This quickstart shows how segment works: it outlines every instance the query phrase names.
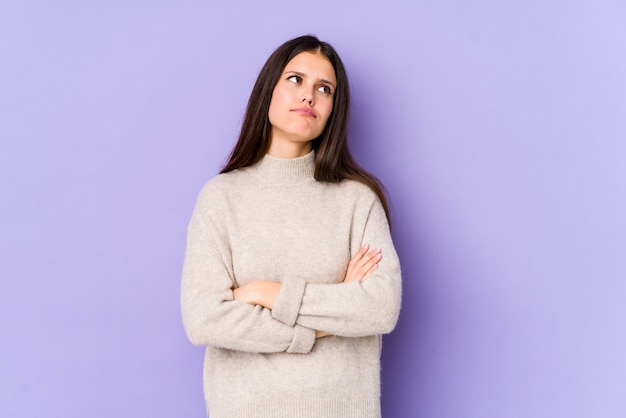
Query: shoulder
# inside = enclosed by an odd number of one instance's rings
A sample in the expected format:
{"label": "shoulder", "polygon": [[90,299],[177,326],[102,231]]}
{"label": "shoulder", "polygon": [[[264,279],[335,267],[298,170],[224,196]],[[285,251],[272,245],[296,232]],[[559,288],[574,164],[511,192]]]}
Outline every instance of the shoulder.
{"label": "shoulder", "polygon": [[341,194],[347,198],[353,199],[363,203],[368,202],[371,204],[380,203],[378,197],[374,191],[368,186],[358,181],[354,180],[344,180],[337,184]]}
{"label": "shoulder", "polygon": [[247,183],[240,178],[245,174],[241,170],[236,170],[228,173],[223,173],[216,176],[207,181],[201,188],[196,200],[195,210],[205,213],[223,209],[229,206],[233,196],[241,195],[241,188]]}
{"label": "shoulder", "polygon": [[318,182],[317,187],[324,190],[317,195],[325,206],[325,210],[338,214],[348,215],[352,222],[360,223],[365,221],[370,218],[373,214],[384,213],[383,205],[375,192],[368,186],[356,180],[343,180],[337,183]]}
{"label": "shoulder", "polygon": [[342,199],[349,201],[353,209],[353,215],[355,223],[361,221],[370,224],[376,224],[375,228],[384,227],[389,230],[389,225],[385,209],[380,199],[375,191],[365,184],[355,180],[345,180],[340,183]]}
{"label": "shoulder", "polygon": [[207,181],[200,190],[200,196],[210,196],[215,197],[222,196],[229,193],[246,184],[243,179],[246,175],[246,169],[239,169],[226,173],[221,173]]}

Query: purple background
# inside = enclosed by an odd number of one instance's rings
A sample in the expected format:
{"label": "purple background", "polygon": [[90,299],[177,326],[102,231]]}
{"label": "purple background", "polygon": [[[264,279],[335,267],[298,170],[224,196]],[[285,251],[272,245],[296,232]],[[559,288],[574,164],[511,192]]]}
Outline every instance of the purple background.
{"label": "purple background", "polygon": [[217,172],[235,140],[250,89],[263,62],[278,44],[300,34],[313,33],[335,45],[347,65],[353,88],[352,146],[357,159],[384,181],[392,198],[395,242],[403,264],[404,292],[402,316],[395,332],[385,338],[383,361],[383,409],[386,417],[460,418],[565,417],[626,417],[626,24],[626,6],[620,1],[524,2],[425,0],[398,3],[377,1],[258,2],[160,1],[8,1],[0,2],[0,417],[201,417],[204,413],[201,383],[202,349],[189,344],[183,332],[179,310],[179,283],[187,224],[199,187]]}

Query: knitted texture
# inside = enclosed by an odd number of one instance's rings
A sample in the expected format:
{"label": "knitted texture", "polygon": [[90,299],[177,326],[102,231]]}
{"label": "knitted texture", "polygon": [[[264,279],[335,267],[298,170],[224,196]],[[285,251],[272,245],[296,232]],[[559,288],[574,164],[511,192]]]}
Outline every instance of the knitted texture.
{"label": "knitted texture", "polygon": [[[391,331],[397,322],[401,298],[401,278],[399,262],[393,246],[387,221],[380,201],[368,187],[358,182],[322,183],[313,178],[315,156],[313,152],[301,158],[281,159],[267,155],[256,165],[218,176],[207,183],[200,193],[189,225],[187,247],[182,276],[181,299],[183,322],[188,336],[194,344],[206,346],[204,370],[204,390],[210,418],[273,417],[380,417],[380,335]],[[272,310],[233,300],[232,289],[254,280],[280,281],[281,290]],[[379,268],[362,282],[342,283],[350,258],[366,243],[383,251]],[[315,339],[315,330],[328,331],[332,336]]]}

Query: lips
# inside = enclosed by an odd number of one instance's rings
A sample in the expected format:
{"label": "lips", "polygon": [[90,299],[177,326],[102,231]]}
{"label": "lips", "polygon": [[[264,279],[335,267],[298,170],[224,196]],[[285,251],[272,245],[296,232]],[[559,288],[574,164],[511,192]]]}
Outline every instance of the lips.
{"label": "lips", "polygon": [[311,109],[307,108],[294,108],[296,109],[291,109],[292,112],[305,116],[316,118],[316,116]]}

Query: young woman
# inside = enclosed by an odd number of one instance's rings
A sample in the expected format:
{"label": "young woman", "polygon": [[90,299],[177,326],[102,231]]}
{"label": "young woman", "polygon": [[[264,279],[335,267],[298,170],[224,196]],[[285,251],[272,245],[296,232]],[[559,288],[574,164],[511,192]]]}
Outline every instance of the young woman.
{"label": "young woman", "polygon": [[400,310],[401,282],[399,262],[391,240],[386,199],[377,181],[354,162],[347,147],[346,133],[349,105],[349,86],[343,64],[332,46],[309,35],[286,42],[271,55],[259,76],[251,94],[239,139],[222,173],[207,183],[200,193],[189,226],[181,292],[182,313],[186,331],[192,343],[205,346],[204,391],[210,418],[237,417],[299,418],[304,417],[380,417],[380,364],[381,334],[392,332]]}

